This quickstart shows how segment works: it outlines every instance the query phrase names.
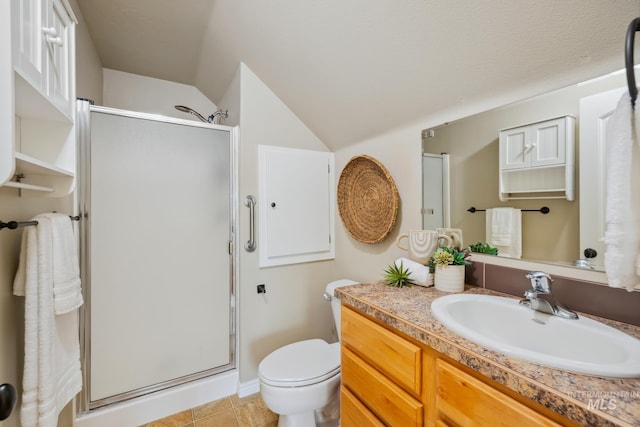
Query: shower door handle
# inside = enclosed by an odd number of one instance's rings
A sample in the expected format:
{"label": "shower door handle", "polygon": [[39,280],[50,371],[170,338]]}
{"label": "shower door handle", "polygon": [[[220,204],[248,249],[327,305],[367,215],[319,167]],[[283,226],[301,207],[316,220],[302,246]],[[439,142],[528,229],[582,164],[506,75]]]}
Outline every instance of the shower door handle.
{"label": "shower door handle", "polygon": [[256,249],[255,232],[255,207],[256,201],[254,196],[248,195],[244,203],[249,209],[250,213],[249,214],[249,239],[244,246],[246,251],[252,252]]}

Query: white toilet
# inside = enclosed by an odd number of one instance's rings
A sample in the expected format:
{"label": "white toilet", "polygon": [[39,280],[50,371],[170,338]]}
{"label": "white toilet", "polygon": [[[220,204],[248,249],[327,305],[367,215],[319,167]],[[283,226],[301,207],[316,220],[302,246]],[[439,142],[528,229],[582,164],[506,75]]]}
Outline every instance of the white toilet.
{"label": "white toilet", "polygon": [[[279,415],[278,427],[316,427],[315,411],[324,407],[338,396],[340,383],[340,342],[330,344],[320,339],[311,339],[290,344],[275,350],[263,359],[258,367],[261,395],[268,408]],[[326,287],[325,298],[330,301],[338,337],[340,329],[340,300],[334,297],[334,289],[358,283],[347,279],[330,282]]]}

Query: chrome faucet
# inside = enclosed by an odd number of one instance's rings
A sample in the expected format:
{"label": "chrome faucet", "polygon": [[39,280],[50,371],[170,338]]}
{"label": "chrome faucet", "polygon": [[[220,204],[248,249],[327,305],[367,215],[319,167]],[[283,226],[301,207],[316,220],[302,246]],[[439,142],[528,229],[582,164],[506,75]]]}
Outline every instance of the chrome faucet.
{"label": "chrome faucet", "polygon": [[531,280],[532,289],[525,291],[524,295],[524,299],[520,301],[520,304],[529,306],[533,310],[555,315],[569,319],[577,319],[578,315],[573,311],[566,308],[557,302],[551,292],[551,287],[550,283],[553,281],[547,273],[540,271],[532,271],[525,276]]}

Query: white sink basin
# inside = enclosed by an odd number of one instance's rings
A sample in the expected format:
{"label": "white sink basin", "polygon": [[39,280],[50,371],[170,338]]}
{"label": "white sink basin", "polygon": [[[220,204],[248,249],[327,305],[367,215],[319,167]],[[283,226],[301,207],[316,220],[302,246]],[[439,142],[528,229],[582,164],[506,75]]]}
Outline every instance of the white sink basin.
{"label": "white sink basin", "polygon": [[635,378],[640,376],[640,340],[604,324],[582,316],[578,320],[566,319],[535,311],[519,303],[516,299],[485,295],[465,294],[454,294],[438,298],[431,304],[431,310],[436,319],[449,329],[465,338],[489,349],[545,366],[573,372],[605,377]]}

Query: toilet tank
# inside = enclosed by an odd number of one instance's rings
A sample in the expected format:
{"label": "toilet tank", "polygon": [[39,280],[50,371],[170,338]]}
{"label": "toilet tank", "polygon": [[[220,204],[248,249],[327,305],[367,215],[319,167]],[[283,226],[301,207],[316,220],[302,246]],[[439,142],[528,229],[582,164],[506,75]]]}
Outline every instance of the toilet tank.
{"label": "toilet tank", "polygon": [[327,285],[324,294],[326,299],[331,302],[331,307],[334,319],[334,323],[335,325],[338,338],[340,337],[340,323],[341,303],[340,299],[334,296],[335,289],[340,287],[352,285],[359,283],[352,280],[346,279],[340,279],[332,282]]}

